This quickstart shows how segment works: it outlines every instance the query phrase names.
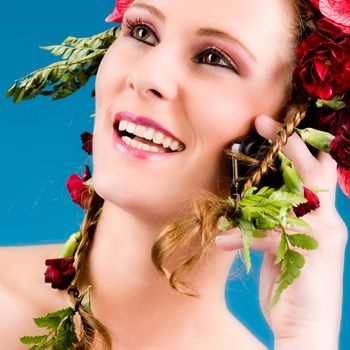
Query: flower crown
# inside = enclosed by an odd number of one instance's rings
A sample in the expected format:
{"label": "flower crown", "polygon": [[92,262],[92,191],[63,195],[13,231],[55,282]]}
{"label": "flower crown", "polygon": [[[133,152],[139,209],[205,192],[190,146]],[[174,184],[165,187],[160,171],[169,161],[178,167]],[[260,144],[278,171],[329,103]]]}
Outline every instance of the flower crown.
{"label": "flower crown", "polygon": [[[304,37],[296,51],[297,64],[293,74],[294,89],[305,96],[308,101],[308,108],[303,122],[307,127],[294,129],[310,147],[328,153],[337,161],[338,182],[343,192],[350,198],[350,14],[350,1],[310,0],[310,12]],[[227,201],[236,207],[235,216],[223,218],[220,222],[220,229],[225,230],[232,226],[241,228],[244,247],[244,257],[247,270],[251,268],[250,255],[250,245],[252,237],[266,237],[265,229],[282,229],[281,240],[275,262],[281,265],[281,276],[277,282],[279,285],[271,301],[271,307],[277,302],[283,290],[297,278],[305,261],[303,256],[292,248],[317,249],[317,240],[306,234],[291,234],[287,232],[290,226],[309,227],[300,217],[318,208],[320,204],[315,190],[306,188],[291,161],[280,152],[277,157],[284,185],[277,189],[265,186],[261,188],[251,187],[246,190],[237,204],[230,196]],[[56,99],[64,98],[75,92],[86,83],[91,76],[95,75],[100,62],[108,48],[119,34],[120,25],[89,38],[68,37],[59,45],[41,47],[56,56],[61,56],[62,60],[35,71],[17,80],[9,90],[6,96],[12,96],[15,103],[41,94]],[[81,295],[75,286],[71,285],[76,272],[74,265],[74,256],[82,239],[80,231],[70,236],[56,259],[46,259],[45,282],[50,283],[55,288],[68,291],[74,297],[75,305],[34,320],[39,327],[47,327],[50,334],[37,337],[24,337],[20,340],[25,344],[35,345],[30,349],[43,349],[54,345],[58,349],[72,349],[78,341],[74,328],[73,316],[81,308],[90,309],[89,296],[89,289]],[[87,164],[83,175],[73,174],[68,178],[67,187],[73,201],[83,209],[87,209],[93,187],[92,177]],[[106,18],[107,22],[121,23],[125,12],[131,2],[130,0],[118,0],[111,14]],[[92,155],[92,134],[88,132],[81,133],[82,147],[88,154]],[[294,211],[296,217],[289,214],[290,210]]]}

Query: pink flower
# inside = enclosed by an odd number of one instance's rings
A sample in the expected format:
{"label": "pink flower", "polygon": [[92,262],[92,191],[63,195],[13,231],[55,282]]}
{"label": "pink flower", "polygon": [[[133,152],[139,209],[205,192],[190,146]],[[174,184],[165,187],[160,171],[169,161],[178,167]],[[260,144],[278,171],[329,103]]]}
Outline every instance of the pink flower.
{"label": "pink flower", "polygon": [[93,136],[92,134],[88,132],[85,132],[80,135],[81,136],[81,140],[83,145],[82,144],[82,149],[85,150],[90,156],[92,153],[92,140]]}
{"label": "pink flower", "polygon": [[346,196],[350,198],[350,169],[348,170],[340,166],[339,165],[337,171],[338,179],[338,183],[342,191]]}
{"label": "pink flower", "polygon": [[75,273],[75,269],[73,265],[74,258],[58,258],[54,259],[48,259],[45,261],[45,265],[48,266],[44,275],[46,283],[51,283],[52,288],[63,290],[67,289],[74,277]]}
{"label": "pink flower", "polygon": [[304,188],[304,196],[307,201],[306,203],[302,203],[298,205],[299,206],[293,208],[293,210],[296,216],[299,217],[303,216],[308,213],[312,210],[314,210],[320,207],[320,204],[318,196],[312,191],[305,187]]}
{"label": "pink flower", "polygon": [[121,23],[125,12],[132,1],[133,0],[116,0],[115,8],[114,9],[112,13],[106,18],[106,22],[114,22]]}
{"label": "pink flower", "polygon": [[71,197],[73,202],[80,206],[83,209],[87,209],[88,203],[90,197],[89,186],[85,185],[84,182],[91,178],[91,174],[88,166],[85,166],[85,170],[83,175],[82,177],[76,174],[73,174],[69,177],[66,185]]}
{"label": "pink flower", "polygon": [[319,9],[322,15],[326,17],[327,21],[334,24],[344,32],[350,34],[350,0],[310,0],[318,10]]}

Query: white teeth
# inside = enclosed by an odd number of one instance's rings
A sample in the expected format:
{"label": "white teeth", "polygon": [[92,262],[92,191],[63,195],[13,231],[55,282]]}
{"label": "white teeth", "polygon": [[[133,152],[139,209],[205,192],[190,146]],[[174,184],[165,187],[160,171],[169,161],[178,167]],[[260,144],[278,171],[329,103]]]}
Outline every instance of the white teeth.
{"label": "white teeth", "polygon": [[153,139],[152,141],[157,144],[161,144],[165,136],[160,132],[156,132],[154,136],[153,135]]}
{"label": "white teeth", "polygon": [[[150,127],[146,127],[142,125],[139,125],[129,121],[125,120],[120,120],[118,130],[122,131],[126,130],[127,132],[151,141],[156,144],[162,145],[165,148],[169,148],[173,151],[182,151],[185,147],[178,141],[174,140],[170,137],[165,135],[161,132],[154,129]],[[160,150],[158,147],[146,145],[141,142],[136,141],[129,137],[123,136],[122,138],[124,142],[133,147],[149,151],[158,152],[165,152],[164,150]],[[147,146],[146,149],[143,147]]]}
{"label": "white teeth", "polygon": [[134,140],[127,136],[122,136],[121,139],[128,145],[137,149],[143,150],[146,151],[161,152],[163,153],[164,151],[159,149],[158,147],[148,145],[138,141]]}
{"label": "white teeth", "polygon": [[169,147],[170,147],[171,150],[175,151],[177,150],[179,146],[179,142],[177,141],[172,141]]}
{"label": "white teeth", "polygon": [[148,129],[147,127],[143,137],[146,139],[151,140],[152,140],[153,137],[155,133],[155,130],[152,128],[148,127]]}
{"label": "white teeth", "polygon": [[132,140],[132,139],[127,136],[122,136],[121,138],[127,145],[131,145],[130,144]]}
{"label": "white teeth", "polygon": [[138,136],[143,137],[144,137],[145,129],[146,129],[145,126],[139,125],[137,125],[136,128],[133,133]]}
{"label": "white teeth", "polygon": [[121,120],[119,124],[119,128],[117,128],[121,131],[126,130],[127,125],[127,121],[125,120]]}
{"label": "white teeth", "polygon": [[128,122],[127,125],[126,131],[130,133],[133,133],[136,128],[136,124],[132,123],[133,122]]}
{"label": "white teeth", "polygon": [[172,141],[173,140],[169,137],[166,137],[164,138],[162,144],[163,142],[163,147],[165,148],[169,147]]}

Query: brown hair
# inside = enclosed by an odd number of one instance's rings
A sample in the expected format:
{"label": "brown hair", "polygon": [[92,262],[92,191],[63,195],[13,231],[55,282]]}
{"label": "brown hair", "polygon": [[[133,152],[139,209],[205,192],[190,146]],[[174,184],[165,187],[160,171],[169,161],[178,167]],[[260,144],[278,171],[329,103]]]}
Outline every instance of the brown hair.
{"label": "brown hair", "polygon": [[[225,199],[212,193],[203,192],[201,196],[194,200],[188,205],[187,213],[180,218],[172,222],[162,230],[153,245],[151,253],[153,263],[161,275],[168,279],[170,286],[178,292],[190,296],[198,296],[198,294],[190,288],[183,278],[188,271],[197,263],[207,256],[210,251],[216,235],[218,222],[220,217],[233,215],[235,209]],[[297,91],[291,89],[284,108],[282,112],[284,123],[277,133],[277,138],[255,168],[250,178],[245,183],[243,192],[251,186],[259,184],[262,177],[272,166],[278,153],[286,143],[289,136],[293,133],[294,129],[305,116],[308,106],[307,97],[299,95]],[[75,258],[77,273],[72,285],[77,286],[89,248],[89,244],[94,233],[100,212],[104,201],[97,193],[93,191],[85,217],[81,226],[82,239],[77,250]],[[91,311],[85,309],[77,304],[77,310],[81,318],[81,325],[80,340],[75,349],[84,350],[91,349],[96,335],[103,341],[103,349],[110,350],[112,342],[107,329],[94,317]],[[307,21],[308,12],[307,1],[303,0],[294,0],[293,4],[297,19],[292,30],[294,34],[293,50],[297,47],[303,35]],[[75,302],[74,290],[70,295]],[[171,269],[167,264],[172,261]]]}

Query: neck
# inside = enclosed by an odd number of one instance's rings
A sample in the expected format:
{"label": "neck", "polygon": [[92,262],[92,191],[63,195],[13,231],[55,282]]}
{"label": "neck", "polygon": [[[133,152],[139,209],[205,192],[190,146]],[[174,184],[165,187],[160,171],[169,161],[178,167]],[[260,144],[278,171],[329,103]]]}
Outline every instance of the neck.
{"label": "neck", "polygon": [[201,334],[206,327],[208,322],[228,316],[225,300],[225,281],[234,257],[235,253],[221,251],[214,247],[208,263],[205,259],[197,264],[193,270],[184,277],[190,285],[200,296],[195,298],[179,294],[170,288],[167,280],[159,275],[153,264],[151,258],[151,248],[162,227],[151,221],[146,221],[124,211],[109,202],[105,201],[90,248],[87,265],[82,284],[92,284],[92,307],[96,316],[117,336],[119,344],[125,344],[133,346],[152,344],[156,349],[156,345],[169,344],[169,339],[184,339],[196,333]]}

